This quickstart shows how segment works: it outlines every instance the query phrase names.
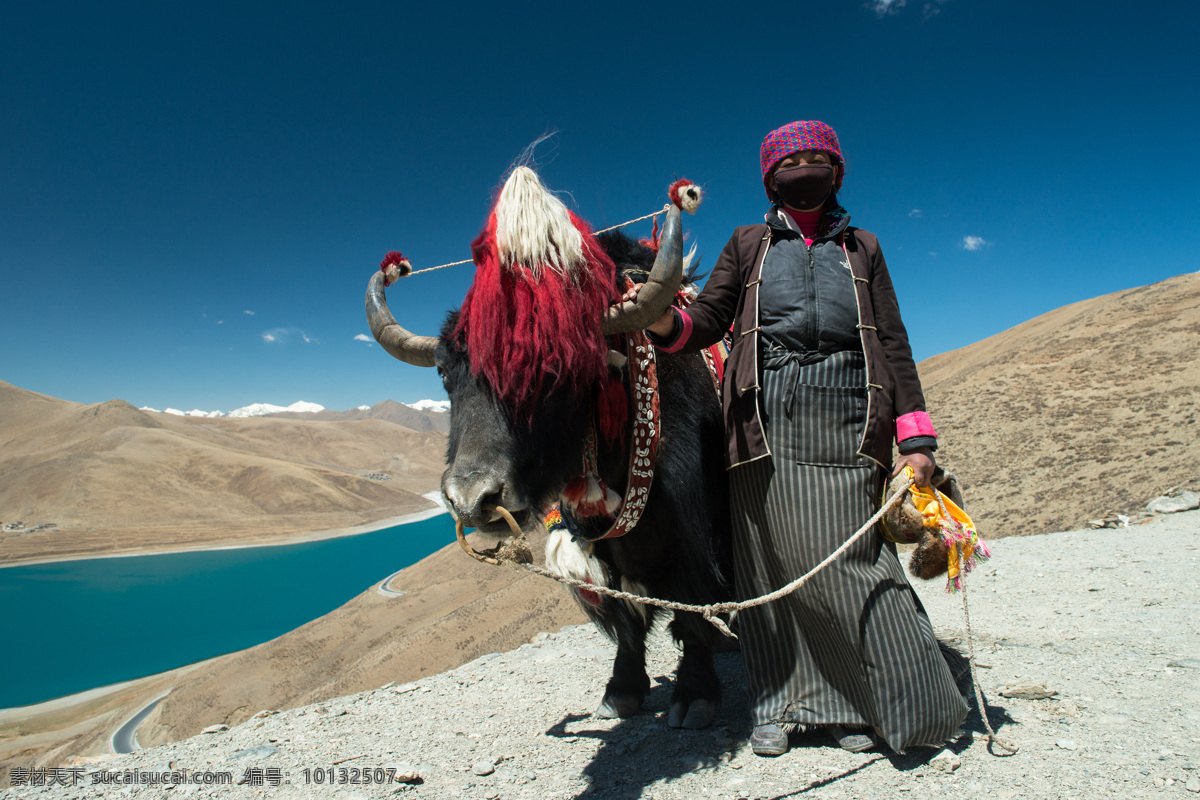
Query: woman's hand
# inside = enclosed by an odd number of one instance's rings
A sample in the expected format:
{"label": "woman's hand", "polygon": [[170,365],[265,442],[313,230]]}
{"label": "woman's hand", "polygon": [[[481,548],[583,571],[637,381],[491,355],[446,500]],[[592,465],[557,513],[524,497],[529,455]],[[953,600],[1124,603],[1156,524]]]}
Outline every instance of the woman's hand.
{"label": "woman's hand", "polygon": [[936,465],[931,448],[923,447],[917,449],[910,453],[902,456],[897,460],[895,468],[892,474],[894,476],[900,473],[905,466],[912,466],[916,485],[922,487],[928,487]]}
{"label": "woman's hand", "polygon": [[[671,335],[674,330],[675,323],[674,318],[674,311],[669,307],[667,310],[657,321],[646,327],[646,330],[661,337],[667,337]],[[621,296],[620,302],[635,301],[638,294],[644,284],[636,284]]]}

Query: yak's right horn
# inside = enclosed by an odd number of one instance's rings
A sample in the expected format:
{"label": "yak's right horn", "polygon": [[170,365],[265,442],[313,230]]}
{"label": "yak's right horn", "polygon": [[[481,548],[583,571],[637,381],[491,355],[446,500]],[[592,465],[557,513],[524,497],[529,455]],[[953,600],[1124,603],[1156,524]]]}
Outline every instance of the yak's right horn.
{"label": "yak's right horn", "polygon": [[413,334],[398,324],[388,308],[386,301],[384,287],[384,272],[376,271],[369,283],[365,298],[365,309],[370,329],[374,337],[385,350],[399,360],[416,366],[431,367],[435,365],[434,352],[439,341],[437,337],[420,336]]}
{"label": "yak's right horn", "polygon": [[658,253],[649,278],[640,291],[635,301],[626,301],[610,308],[602,322],[602,332],[606,335],[631,332],[643,329],[658,320],[667,310],[674,300],[682,280],[683,269],[682,236],[679,207],[671,205],[667,211],[661,235]]}

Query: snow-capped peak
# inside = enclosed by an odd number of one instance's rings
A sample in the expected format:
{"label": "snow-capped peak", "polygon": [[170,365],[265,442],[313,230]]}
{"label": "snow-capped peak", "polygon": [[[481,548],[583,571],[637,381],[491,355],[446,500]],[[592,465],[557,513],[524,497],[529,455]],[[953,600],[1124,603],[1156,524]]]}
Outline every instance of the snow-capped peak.
{"label": "snow-capped peak", "polygon": [[283,412],[294,412],[313,413],[325,410],[321,405],[304,401],[298,401],[286,407],[277,406],[272,404],[258,403],[243,407],[230,412],[228,416],[232,418],[259,416]]}
{"label": "snow-capped peak", "polygon": [[440,413],[447,412],[450,408],[451,404],[449,400],[438,400],[424,399],[411,404],[403,404],[417,410],[430,411]]}
{"label": "snow-capped peak", "polygon": [[146,406],[139,410],[189,417],[218,418],[224,417],[235,418],[241,418],[266,415],[281,412],[314,412],[323,411],[324,407],[318,404],[302,401],[297,402],[285,407],[271,404],[259,403],[249,405],[232,411],[227,414],[221,410],[207,411],[196,409],[185,411],[173,408],[167,408],[162,411]]}

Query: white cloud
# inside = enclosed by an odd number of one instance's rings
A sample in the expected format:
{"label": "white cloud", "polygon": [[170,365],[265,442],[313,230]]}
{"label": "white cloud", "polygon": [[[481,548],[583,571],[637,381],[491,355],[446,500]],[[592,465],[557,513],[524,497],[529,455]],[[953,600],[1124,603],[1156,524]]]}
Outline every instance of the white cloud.
{"label": "white cloud", "polygon": [[222,325],[223,324],[223,320],[217,320],[215,324],[220,325]]}
{"label": "white cloud", "polygon": [[940,7],[950,0],[928,0],[924,5],[924,19],[928,19],[940,13]]}
{"label": "white cloud", "polygon": [[264,342],[285,344],[294,340],[299,340],[307,344],[319,344],[319,340],[309,335],[301,329],[293,327],[275,328],[264,331],[261,335]]}
{"label": "white cloud", "polygon": [[874,11],[879,18],[897,13],[906,5],[907,0],[869,0],[866,5],[867,8]]}
{"label": "white cloud", "polygon": [[[865,4],[866,8],[874,12],[878,18],[898,14],[907,4],[907,0],[868,0]],[[939,14],[943,5],[950,0],[926,0],[923,4],[923,19],[927,20]]]}
{"label": "white cloud", "polygon": [[359,341],[368,342],[372,341],[371,337],[361,333],[354,336],[354,340]]}
{"label": "white cloud", "polygon": [[978,251],[993,244],[982,237],[969,235],[962,238],[961,247],[969,251]]}
{"label": "white cloud", "polygon": [[914,208],[907,214],[911,218],[922,218],[922,210],[918,208]]}
{"label": "white cloud", "polygon": [[243,310],[243,314],[251,316],[255,316],[255,311],[251,310]]}

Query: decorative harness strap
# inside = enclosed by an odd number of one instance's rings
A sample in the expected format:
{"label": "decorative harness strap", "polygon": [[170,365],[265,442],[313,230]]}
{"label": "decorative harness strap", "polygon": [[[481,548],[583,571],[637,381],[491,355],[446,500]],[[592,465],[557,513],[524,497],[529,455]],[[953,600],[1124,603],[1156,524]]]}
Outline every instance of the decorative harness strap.
{"label": "decorative harness strap", "polygon": [[[559,498],[559,507],[564,525],[573,530],[578,538],[591,542],[623,536],[638,524],[650,493],[661,427],[655,349],[643,331],[624,336],[630,386],[633,393],[634,414],[624,497],[619,498],[605,486],[597,473],[595,425],[590,423],[585,446],[582,474],[568,485]],[[612,519],[612,523],[603,534],[588,537],[577,532],[584,526],[576,522],[582,520]]]}
{"label": "decorative harness strap", "polygon": [[661,425],[655,348],[642,330],[627,336],[626,346],[635,414],[632,427],[632,440],[626,488],[617,520],[609,531],[592,541],[622,537],[637,525],[645,508],[653,480],[657,449],[661,431]]}
{"label": "decorative harness strap", "polygon": [[[634,415],[629,463],[625,490],[612,525],[605,533],[595,537],[579,536],[586,541],[591,542],[624,536],[639,523],[652,486],[661,426],[656,357],[656,349],[643,330],[624,336],[630,384],[633,391]],[[605,496],[612,494],[597,477],[595,425],[590,425],[584,455],[584,472],[580,479],[594,483],[590,497],[594,494],[601,504]],[[728,343],[722,341],[701,350],[720,403],[724,366],[729,354]],[[562,515],[558,524],[566,525],[569,518],[578,515],[578,502],[568,498],[565,491],[559,503]],[[677,305],[686,308],[693,298],[682,291],[676,298]],[[587,503],[588,510],[596,510],[599,503]]]}

